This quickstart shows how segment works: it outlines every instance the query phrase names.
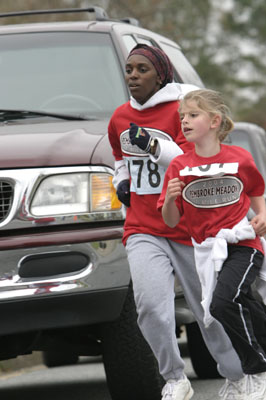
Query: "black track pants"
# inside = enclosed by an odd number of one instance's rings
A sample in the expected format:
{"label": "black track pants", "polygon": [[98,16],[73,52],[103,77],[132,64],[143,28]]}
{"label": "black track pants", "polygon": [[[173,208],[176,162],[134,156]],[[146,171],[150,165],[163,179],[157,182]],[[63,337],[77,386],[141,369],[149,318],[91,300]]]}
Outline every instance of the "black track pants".
{"label": "black track pants", "polygon": [[230,245],[228,248],[228,257],[224,263],[221,271],[219,274],[216,287],[214,291],[210,311],[213,317],[220,321],[231,340],[234,347],[240,358],[244,373],[249,374],[254,374],[266,371],[266,316],[265,307],[253,297],[251,286],[258,274],[263,261],[263,254],[257,250],[249,247]]}

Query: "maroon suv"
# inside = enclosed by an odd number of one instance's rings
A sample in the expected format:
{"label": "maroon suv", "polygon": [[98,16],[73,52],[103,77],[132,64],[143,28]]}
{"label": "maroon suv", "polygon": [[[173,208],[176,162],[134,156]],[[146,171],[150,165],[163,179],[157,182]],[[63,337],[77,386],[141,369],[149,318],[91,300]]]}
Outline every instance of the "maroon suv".
{"label": "maroon suv", "polygon": [[[125,210],[117,198],[112,183],[114,161],[107,137],[107,124],[115,108],[129,99],[129,93],[124,80],[124,64],[128,53],[136,43],[147,43],[162,48],[169,56],[174,66],[176,81],[203,86],[202,82],[175,42],[138,26],[137,21],[129,18],[122,21],[110,20],[102,9],[95,7],[84,10],[53,10],[36,12],[12,13],[0,15],[5,24],[0,27],[0,256],[0,359],[7,359],[36,350],[43,351],[45,365],[53,366],[77,361],[79,355],[102,355],[111,397],[115,400],[160,400],[161,379],[152,353],[138,330],[126,254],[121,242]],[[182,293],[177,291],[176,306],[177,336],[181,325],[187,325],[192,363],[198,376],[207,378],[217,376],[215,365],[204,345],[192,315],[185,303]],[[61,17],[71,11],[74,19],[66,22],[47,22],[47,14],[57,14]],[[86,21],[75,21],[76,13],[94,11],[94,18]],[[42,23],[25,23],[27,15],[42,14]],[[22,23],[8,24],[13,15]]]}

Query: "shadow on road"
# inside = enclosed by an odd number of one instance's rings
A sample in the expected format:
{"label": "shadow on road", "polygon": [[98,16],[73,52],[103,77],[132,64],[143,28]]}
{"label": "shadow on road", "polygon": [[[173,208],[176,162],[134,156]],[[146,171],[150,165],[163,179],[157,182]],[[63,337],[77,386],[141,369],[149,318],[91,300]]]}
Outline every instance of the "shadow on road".
{"label": "shadow on road", "polygon": [[106,383],[103,366],[101,360],[97,359],[80,361],[77,365],[64,367],[48,368],[41,366],[38,370],[22,373],[18,376],[14,376],[0,381],[0,399],[3,400],[111,400]]}

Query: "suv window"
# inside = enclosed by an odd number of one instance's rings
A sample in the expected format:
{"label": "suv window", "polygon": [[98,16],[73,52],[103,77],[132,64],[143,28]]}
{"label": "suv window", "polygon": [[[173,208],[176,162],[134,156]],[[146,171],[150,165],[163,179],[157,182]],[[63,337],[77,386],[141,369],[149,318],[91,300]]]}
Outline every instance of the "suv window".
{"label": "suv window", "polygon": [[143,36],[136,35],[132,36],[134,35],[125,34],[127,35],[123,35],[123,41],[129,53],[135,45],[136,46],[137,43],[145,44],[149,46],[156,46],[156,45],[153,40],[150,39]]}
{"label": "suv window", "polygon": [[179,48],[175,47],[172,46],[163,42],[160,42],[160,44],[161,48],[165,51],[173,64],[181,79],[180,81],[186,83],[190,83],[200,87],[204,87],[203,83],[192,66],[185,57]]}
{"label": "suv window", "polygon": [[6,35],[0,37],[0,109],[38,110],[70,114],[80,114],[97,116],[104,115],[109,116],[115,108],[126,101],[128,97],[124,82],[121,68],[109,34],[80,32],[52,32],[38,33],[34,33]]}
{"label": "suv window", "polygon": [[237,132],[231,132],[227,137],[224,142],[227,144],[229,144],[242,147],[251,153],[255,161],[260,172],[265,176],[266,170],[265,165],[266,167],[266,156],[265,152],[259,150],[265,148],[265,139],[263,143],[262,137],[258,134],[254,135],[254,137],[247,133],[247,131],[241,130],[239,131],[236,129]]}
{"label": "suv window", "polygon": [[129,54],[130,50],[131,52],[131,50],[137,43],[135,39],[132,35],[126,34],[125,36],[124,34],[122,38]]}

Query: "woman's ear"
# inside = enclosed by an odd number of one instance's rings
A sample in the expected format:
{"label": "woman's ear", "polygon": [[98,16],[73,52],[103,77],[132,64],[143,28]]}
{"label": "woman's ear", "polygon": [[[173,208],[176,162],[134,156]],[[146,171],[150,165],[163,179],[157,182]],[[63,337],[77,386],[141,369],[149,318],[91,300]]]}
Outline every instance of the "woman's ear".
{"label": "woman's ear", "polygon": [[162,85],[162,81],[159,75],[157,75],[157,83],[161,86]]}

